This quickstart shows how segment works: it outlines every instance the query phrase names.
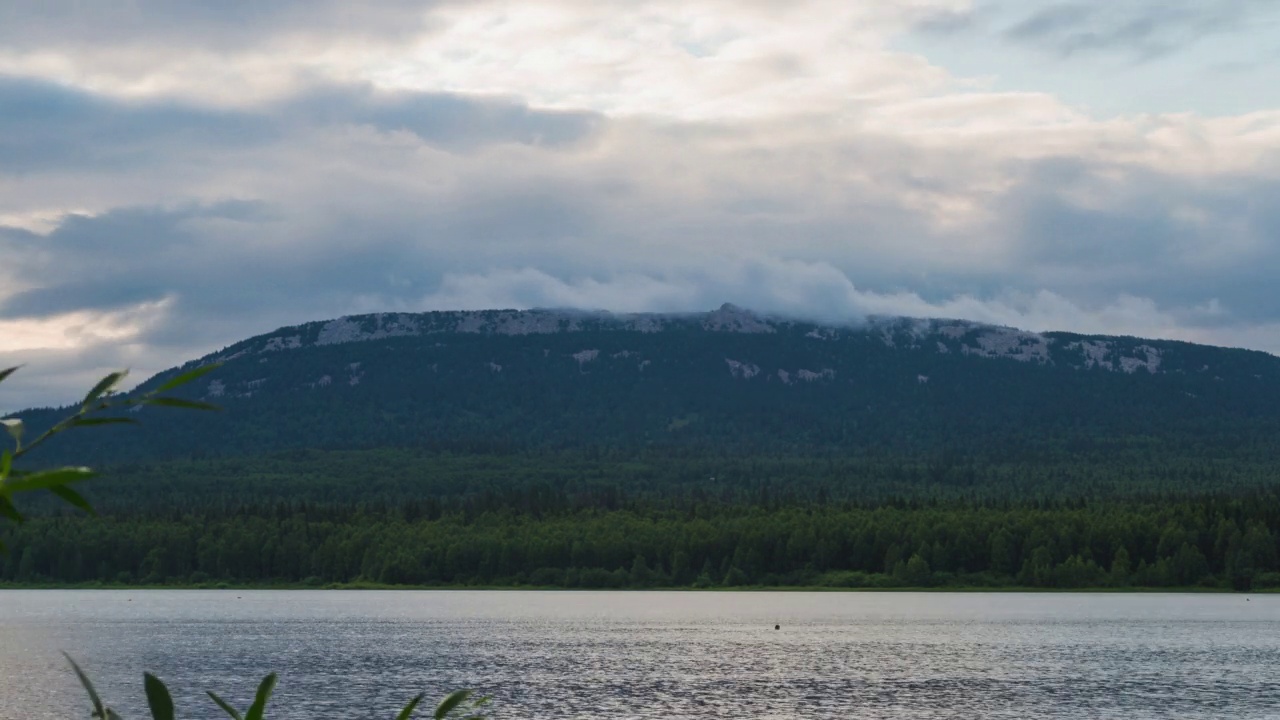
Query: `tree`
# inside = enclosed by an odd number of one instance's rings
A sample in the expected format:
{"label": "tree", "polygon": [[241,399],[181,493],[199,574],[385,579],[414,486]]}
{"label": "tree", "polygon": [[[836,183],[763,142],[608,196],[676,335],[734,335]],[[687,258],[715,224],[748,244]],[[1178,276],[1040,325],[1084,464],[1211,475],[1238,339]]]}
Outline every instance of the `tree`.
{"label": "tree", "polygon": [[714,568],[710,559],[708,556],[698,576],[694,582],[694,587],[699,588],[707,588],[712,587],[715,583],[713,578]]}
{"label": "tree", "polygon": [[727,587],[740,586],[748,583],[748,579],[745,573],[735,565],[729,568],[724,577],[722,584]]}
{"label": "tree", "polygon": [[1042,545],[1035,548],[1028,559],[1024,563],[1018,577],[1019,582],[1026,585],[1041,587],[1050,586],[1053,582],[1052,571],[1053,567],[1052,554],[1048,548]]}
{"label": "tree", "polygon": [[1112,586],[1121,587],[1130,584],[1131,564],[1129,553],[1125,547],[1122,546],[1117,549],[1110,568],[1109,577],[1109,581]]}
{"label": "tree", "polygon": [[633,560],[629,576],[629,581],[632,586],[641,587],[647,586],[650,582],[652,573],[643,555],[638,553]]}
{"label": "tree", "polygon": [[1180,548],[1171,560],[1174,583],[1180,586],[1189,586],[1197,583],[1209,573],[1208,561],[1200,550],[1187,542],[1183,542]]}
{"label": "tree", "polygon": [[903,575],[903,580],[909,585],[915,587],[924,587],[932,584],[932,572],[929,563],[918,553],[912,555],[905,565],[905,571]]}
{"label": "tree", "polygon": [[1232,535],[1227,549],[1226,568],[1228,579],[1236,590],[1247,590],[1251,589],[1255,575],[1275,569],[1277,560],[1275,542],[1269,531],[1263,523],[1250,520],[1243,534],[1237,529]]}
{"label": "tree", "polygon": [[[65,467],[41,470],[24,470],[16,466],[26,455],[59,434],[71,429],[116,424],[138,424],[137,420],[131,417],[103,414],[108,411],[139,409],[143,406],[159,406],[203,410],[216,410],[215,405],[164,394],[219,368],[215,362],[177,375],[150,391],[130,397],[115,390],[128,374],[127,370],[110,373],[95,384],[71,414],[25,444],[26,426],[21,419],[13,417],[0,420],[12,443],[12,449],[5,449],[0,455],[0,517],[19,523],[25,519],[14,503],[15,494],[47,490],[65,502],[90,513],[94,508],[70,485],[92,478],[95,472],[86,467]],[[0,371],[0,383],[20,369],[11,367]]]}
{"label": "tree", "polygon": [[690,572],[691,574],[689,555],[682,550],[674,550],[671,561],[671,581],[673,585],[686,585],[691,582]]}
{"label": "tree", "polygon": [[1013,538],[1007,529],[1002,528],[992,535],[990,543],[990,567],[992,571],[1005,575],[1012,575],[1017,569],[1016,549]]}

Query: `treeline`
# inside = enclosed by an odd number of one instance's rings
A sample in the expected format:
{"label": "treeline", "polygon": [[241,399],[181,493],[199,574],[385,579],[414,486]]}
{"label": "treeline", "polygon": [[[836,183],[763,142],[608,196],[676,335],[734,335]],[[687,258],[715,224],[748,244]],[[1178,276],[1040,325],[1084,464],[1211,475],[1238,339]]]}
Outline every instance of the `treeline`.
{"label": "treeline", "polygon": [[279,503],[194,512],[173,511],[97,517],[42,516],[10,529],[4,538],[10,552],[0,556],[0,581],[12,583],[263,584],[383,583],[396,585],[605,587],[828,586],[858,587],[1015,586],[1050,588],[1199,586],[1243,589],[1280,586],[1280,547],[1272,530],[1280,521],[1280,495],[1257,493],[1241,497],[1206,497],[1147,502],[1128,500],[989,504],[955,501],[860,505],[852,502],[779,505],[689,503],[680,508],[632,503],[625,508],[548,510],[448,508],[438,503],[350,506]]}

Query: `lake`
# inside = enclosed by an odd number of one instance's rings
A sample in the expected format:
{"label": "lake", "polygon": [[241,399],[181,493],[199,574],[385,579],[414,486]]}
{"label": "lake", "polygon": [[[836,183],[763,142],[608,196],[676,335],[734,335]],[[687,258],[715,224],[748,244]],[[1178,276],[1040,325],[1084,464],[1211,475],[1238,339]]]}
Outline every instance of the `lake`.
{"label": "lake", "polygon": [[274,669],[281,677],[269,718],[391,718],[411,696],[425,689],[434,700],[452,688],[473,687],[494,696],[494,716],[501,718],[1184,718],[1280,718],[1280,596],[1127,594],[336,591],[49,591],[0,591],[0,719],[33,720],[88,717],[88,703],[58,651],[70,651],[96,680],[102,694],[127,720],[145,717],[141,672],[151,670],[171,685],[183,719],[221,717],[202,691],[211,689],[238,705],[247,705],[259,677]]}

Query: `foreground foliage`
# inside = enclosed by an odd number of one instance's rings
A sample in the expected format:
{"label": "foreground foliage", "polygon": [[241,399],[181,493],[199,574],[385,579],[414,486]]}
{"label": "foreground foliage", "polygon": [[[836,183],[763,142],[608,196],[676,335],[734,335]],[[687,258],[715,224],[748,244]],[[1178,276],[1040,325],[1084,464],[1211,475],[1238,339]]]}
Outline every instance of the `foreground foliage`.
{"label": "foreground foliage", "polygon": [[[133,417],[102,415],[108,412],[154,406],[201,410],[218,409],[207,403],[172,396],[165,393],[195,380],[216,369],[218,365],[204,365],[176,375],[145,391],[131,396],[120,395],[116,389],[128,373],[124,371],[111,373],[98,382],[70,414],[54,423],[25,445],[26,424],[19,418],[0,419],[14,446],[0,453],[0,517],[21,525],[28,519],[17,510],[12,498],[18,494],[46,490],[59,499],[90,514],[95,514],[93,506],[69,485],[94,477],[94,472],[86,467],[66,467],[49,470],[25,470],[14,467],[14,462],[60,433],[74,428],[138,423]],[[488,698],[475,698],[471,690],[459,690],[448,695],[438,705],[433,716],[436,720],[464,716],[461,720],[482,720],[481,710],[488,702]],[[233,720],[264,720],[268,701],[276,685],[277,676],[272,672],[262,680],[252,703],[243,713],[213,692],[206,692],[211,700]],[[167,687],[157,676],[144,672],[144,688],[152,720],[174,720],[177,710]],[[93,709],[91,717],[101,720],[122,720],[118,713],[105,705],[86,673],[67,655],[67,659],[88,694]],[[425,696],[419,693],[398,714],[396,720],[409,720]],[[0,369],[0,383],[12,375],[18,368]],[[0,542],[0,552],[6,547]]]}
{"label": "foreground foliage", "polygon": [[[61,433],[76,428],[139,423],[135,418],[107,413],[142,409],[145,405],[204,410],[216,409],[210,404],[165,394],[216,370],[218,365],[206,365],[174,376],[145,392],[130,396],[121,396],[116,389],[127,375],[127,370],[110,373],[96,384],[69,414],[46,427],[31,440],[26,442],[27,426],[22,419],[14,417],[0,419],[13,447],[0,451],[0,517],[20,524],[25,519],[14,503],[14,495],[42,491],[47,491],[68,504],[90,513],[94,510],[87,500],[71,485],[91,478],[96,474],[87,467],[71,466],[50,469],[28,470],[16,466],[25,456]],[[19,367],[0,370],[0,383],[14,374]]]}
{"label": "foreground foliage", "polygon": [[[460,690],[449,694],[438,704],[432,716],[436,720],[455,718],[462,720],[483,720],[482,710],[489,702],[488,697],[476,697],[470,690]],[[253,701],[242,713],[230,703],[211,691],[206,692],[210,699],[227,715],[234,720],[265,720],[268,703],[277,683],[276,673],[270,673],[260,682]],[[177,716],[175,704],[167,687],[157,676],[144,672],[144,688],[152,720],[174,720]],[[123,720],[119,714],[104,703],[89,677],[68,654],[67,659],[87,693],[93,709],[91,717],[102,720]],[[419,694],[410,700],[396,716],[396,720],[410,720],[426,694]]]}

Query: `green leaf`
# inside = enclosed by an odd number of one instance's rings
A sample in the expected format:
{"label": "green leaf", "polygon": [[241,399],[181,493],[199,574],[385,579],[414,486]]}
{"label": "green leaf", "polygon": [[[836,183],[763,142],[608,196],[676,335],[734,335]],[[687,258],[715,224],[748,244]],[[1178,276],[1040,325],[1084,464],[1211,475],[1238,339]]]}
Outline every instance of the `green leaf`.
{"label": "green leaf", "polygon": [[277,681],[277,676],[274,672],[264,678],[260,684],[253,703],[245,713],[244,720],[263,720],[266,705],[275,686]]}
{"label": "green leaf", "polygon": [[91,389],[82,402],[82,407],[86,408],[116,386],[128,374],[128,370],[110,373],[101,380]]}
{"label": "green leaf", "polygon": [[206,691],[206,694],[228,715],[235,720],[243,720],[242,716],[235,708],[211,691]]}
{"label": "green leaf", "polygon": [[11,437],[16,441],[20,441],[25,429],[23,421],[17,418],[0,419],[0,422]]}
{"label": "green leaf", "polygon": [[208,411],[219,411],[221,408],[215,405],[203,402],[171,397],[149,397],[141,400],[140,404]]}
{"label": "green leaf", "polygon": [[26,492],[44,489],[49,489],[69,483],[86,480],[97,475],[87,467],[65,467],[57,469],[35,472],[18,477],[9,479],[4,488],[10,492]]}
{"label": "green leaf", "polygon": [[108,713],[89,678],[75,662],[68,653],[63,652],[63,654],[72,667],[89,696],[94,709],[91,717],[98,718],[108,718]]}
{"label": "green leaf", "polygon": [[52,493],[66,502],[92,515],[96,516],[97,514],[93,507],[84,497],[74,490],[64,485],[49,488]]}
{"label": "green leaf", "polygon": [[448,716],[448,714],[457,708],[471,696],[472,690],[457,690],[445,697],[436,708],[434,715],[435,720],[442,720]]}
{"label": "green leaf", "polygon": [[74,427],[99,426],[103,425],[120,424],[141,424],[136,420],[131,418],[119,417],[97,417],[93,418],[81,417],[74,417],[69,420],[68,425]]}
{"label": "green leaf", "polygon": [[424,698],[424,694],[420,693],[409,702],[397,716],[395,720],[409,720],[418,705]]}
{"label": "green leaf", "polygon": [[1,481],[9,476],[12,470],[12,464],[13,456],[12,452],[8,450],[4,450],[3,452],[0,452],[0,481]]}
{"label": "green leaf", "polygon": [[[492,696],[484,696],[470,701],[470,710],[475,711],[480,709],[490,704]],[[485,716],[480,712],[474,712],[462,719],[464,720],[485,720]]]}
{"label": "green leaf", "polygon": [[15,366],[0,371],[0,382],[2,382],[8,377],[20,368],[20,366]]}
{"label": "green leaf", "polygon": [[173,701],[168,690],[161,680],[149,673],[144,673],[144,684],[145,692],[153,720],[175,720],[175,713]]}
{"label": "green leaf", "polygon": [[18,511],[7,494],[0,493],[0,515],[18,523],[22,523],[25,519]]}
{"label": "green leaf", "polygon": [[152,391],[152,393],[161,393],[182,385],[186,384],[200,377],[221,367],[223,363],[212,363],[175,376]]}

